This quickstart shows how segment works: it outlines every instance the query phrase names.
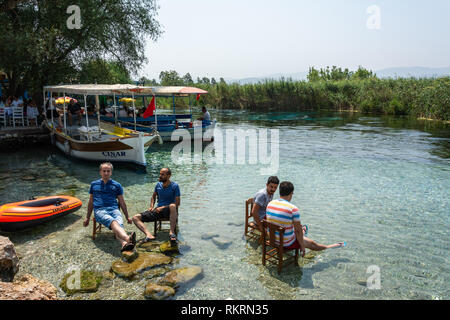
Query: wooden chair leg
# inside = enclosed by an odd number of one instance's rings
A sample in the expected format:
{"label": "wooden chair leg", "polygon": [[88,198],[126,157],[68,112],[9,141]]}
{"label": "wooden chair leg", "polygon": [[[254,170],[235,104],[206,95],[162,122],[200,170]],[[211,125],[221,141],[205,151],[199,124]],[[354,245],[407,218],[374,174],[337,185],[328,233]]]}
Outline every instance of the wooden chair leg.
{"label": "wooden chair leg", "polygon": [[95,240],[96,228],[96,221],[97,220],[93,219],[93,226],[92,239]]}
{"label": "wooden chair leg", "polygon": [[95,240],[96,233],[100,233],[101,231],[102,226],[99,222],[98,227],[95,219],[94,217],[93,219],[93,228],[92,239]]}
{"label": "wooden chair leg", "polygon": [[280,248],[278,250],[278,274],[280,274],[282,269],[283,263],[283,249],[281,245]]}

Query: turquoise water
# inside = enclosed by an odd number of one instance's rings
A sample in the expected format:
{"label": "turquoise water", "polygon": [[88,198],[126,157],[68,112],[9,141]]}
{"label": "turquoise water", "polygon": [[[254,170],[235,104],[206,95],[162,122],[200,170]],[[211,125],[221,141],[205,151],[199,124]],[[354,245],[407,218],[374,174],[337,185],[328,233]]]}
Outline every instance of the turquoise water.
{"label": "turquoise water", "polygon": [[[402,118],[304,112],[292,112],[259,114],[242,111],[212,112],[212,116],[217,118],[219,129],[279,129],[279,179],[293,182],[295,189],[292,202],[301,210],[301,221],[309,226],[309,236],[320,243],[348,242],[347,248],[327,250],[300,260],[300,267],[287,266],[279,276],[274,266],[264,267],[261,262],[261,248],[254,242],[243,239],[244,201],[266,185],[267,175],[260,175],[260,169],[268,166],[263,164],[216,164],[215,154],[207,154],[201,163],[174,164],[171,158],[174,143],[151,147],[147,154],[149,165],[146,174],[125,166],[116,166],[112,176],[124,186],[128,210],[132,215],[147,209],[161,167],[169,166],[173,173],[172,180],[179,183],[182,192],[179,223],[182,255],[176,261],[177,266],[197,265],[203,267],[203,278],[176,294],[176,299],[450,299],[449,245],[450,179],[450,125]],[[58,285],[69,266],[107,271],[112,262],[120,257],[117,243],[107,230],[94,241],[90,239],[91,228],[81,227],[87,209],[84,204],[82,210],[47,225],[12,235],[3,233],[11,238],[21,256],[20,273],[29,273]],[[23,200],[33,195],[46,195],[70,192],[87,204],[89,183],[99,176],[96,164],[72,161],[50,147],[1,154],[2,188],[0,192],[0,203]],[[79,295],[80,299],[142,299],[146,279],[128,281],[116,278],[101,286],[98,293]],[[380,269],[380,290],[367,289],[368,268],[375,265]],[[23,175],[34,175],[39,180],[23,181]],[[168,232],[162,232],[157,235],[164,240]],[[134,226],[126,225],[128,231],[137,230]],[[212,239],[201,239],[214,234],[218,235]]]}

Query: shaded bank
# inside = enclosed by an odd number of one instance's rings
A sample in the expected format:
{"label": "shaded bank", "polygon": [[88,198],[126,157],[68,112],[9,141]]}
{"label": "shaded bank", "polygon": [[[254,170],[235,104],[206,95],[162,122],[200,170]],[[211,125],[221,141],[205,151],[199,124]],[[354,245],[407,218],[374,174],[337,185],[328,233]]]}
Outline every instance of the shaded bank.
{"label": "shaded bank", "polygon": [[406,115],[418,118],[436,119],[450,121],[450,76],[436,79],[380,79],[376,78],[332,81],[293,81],[289,79],[269,80],[255,84],[248,84],[242,85],[235,83],[229,84],[222,82],[213,85],[197,84],[195,85],[209,91],[208,95],[203,96],[196,104],[213,106],[220,109],[241,109],[253,111],[303,111],[307,110],[354,111],[367,114]]}

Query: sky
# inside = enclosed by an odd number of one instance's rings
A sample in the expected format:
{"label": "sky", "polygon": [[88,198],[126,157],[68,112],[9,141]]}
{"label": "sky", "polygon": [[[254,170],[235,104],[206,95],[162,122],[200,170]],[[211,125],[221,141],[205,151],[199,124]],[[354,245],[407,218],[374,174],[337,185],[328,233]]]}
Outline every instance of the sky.
{"label": "sky", "polygon": [[148,61],[137,75],[158,80],[161,71],[176,70],[181,76],[189,72],[193,78],[200,77],[235,79],[250,77],[261,77],[280,73],[287,74],[307,71],[310,66],[318,68],[334,65],[355,70],[360,65],[374,71],[392,67],[450,67],[450,0],[419,1],[415,0],[274,0],[158,0],[160,8],[156,18],[162,26],[163,34],[156,42],[148,41],[146,47]]}

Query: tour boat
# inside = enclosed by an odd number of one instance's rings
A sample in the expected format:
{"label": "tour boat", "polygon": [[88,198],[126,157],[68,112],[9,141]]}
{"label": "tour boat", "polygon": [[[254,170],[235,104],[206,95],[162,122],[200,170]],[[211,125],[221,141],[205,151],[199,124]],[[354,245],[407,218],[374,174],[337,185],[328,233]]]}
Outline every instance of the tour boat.
{"label": "tour boat", "polygon": [[[63,117],[64,122],[63,127],[59,126],[58,119],[53,119],[53,114],[51,111],[51,118],[45,120],[45,125],[51,132],[52,141],[59,149],[70,157],[87,160],[117,162],[124,162],[133,163],[142,166],[146,166],[147,162],[145,156],[146,151],[151,144],[156,141],[163,143],[162,139],[156,129],[146,132],[142,132],[126,128],[100,120],[100,116],[98,98],[99,95],[123,95],[143,93],[151,93],[151,90],[142,87],[131,85],[98,85],[87,84],[83,85],[70,85],[44,86],[44,101],[47,93],[51,96],[55,93],[83,95],[84,97],[84,114],[81,125],[69,126],[67,122],[67,116]],[[88,116],[87,107],[87,95],[92,95],[96,97],[97,119]],[[66,115],[67,107],[64,101],[63,110],[63,114]],[[74,116],[73,122],[78,123],[78,118]],[[44,102],[44,109],[46,105]]]}
{"label": "tour boat", "polygon": [[[136,117],[136,112],[133,104],[133,116],[124,117],[118,116],[119,109],[116,105],[114,100],[114,105],[110,108],[112,112],[113,116],[101,116],[102,121],[118,124],[125,128],[132,129],[143,132],[150,132],[156,129],[161,137],[163,141],[172,141],[172,134],[178,129],[184,129],[189,133],[188,137],[192,139],[200,138],[213,139],[213,131],[216,124],[216,120],[194,120],[192,114],[191,98],[194,96],[198,97],[203,94],[207,94],[207,91],[195,87],[175,86],[155,86],[151,87],[142,87],[144,92],[151,92],[151,95],[140,93],[134,97],[138,96],[143,98],[147,96],[170,98],[173,100],[173,114],[158,114],[155,100],[155,107],[154,114],[147,117]],[[189,113],[181,113],[177,114],[175,111],[175,98],[189,98]],[[205,133],[208,129],[210,132],[206,138]],[[174,138],[177,142],[179,138]],[[133,99],[129,102],[134,102]],[[196,131],[199,134],[195,135]]]}

